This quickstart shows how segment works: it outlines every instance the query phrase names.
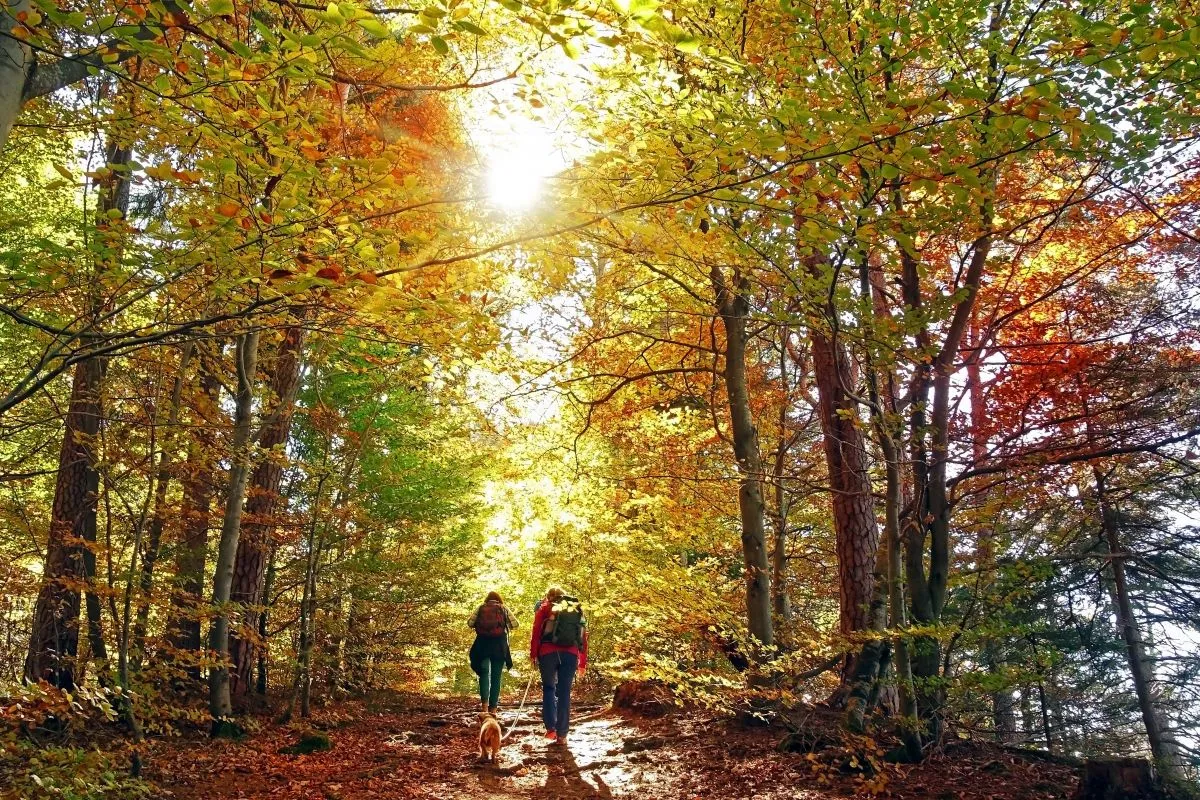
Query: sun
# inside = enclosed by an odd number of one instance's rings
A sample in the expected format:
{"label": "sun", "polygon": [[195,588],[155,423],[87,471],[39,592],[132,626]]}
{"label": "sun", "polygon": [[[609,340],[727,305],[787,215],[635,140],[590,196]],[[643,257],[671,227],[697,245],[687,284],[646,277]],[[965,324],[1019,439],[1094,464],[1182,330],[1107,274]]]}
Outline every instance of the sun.
{"label": "sun", "polygon": [[520,117],[510,117],[502,128],[492,132],[486,145],[486,190],[489,203],[499,210],[515,213],[528,211],[534,208],[544,196],[549,179],[566,167],[562,152],[550,130],[538,121]]}

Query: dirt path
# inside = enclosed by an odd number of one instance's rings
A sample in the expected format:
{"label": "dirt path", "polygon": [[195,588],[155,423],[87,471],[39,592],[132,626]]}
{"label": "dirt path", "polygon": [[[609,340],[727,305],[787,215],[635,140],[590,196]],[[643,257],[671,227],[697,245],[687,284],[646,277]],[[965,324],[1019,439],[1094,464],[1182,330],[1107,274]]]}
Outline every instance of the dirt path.
{"label": "dirt path", "polygon": [[[778,753],[779,729],[746,728],[726,719],[681,715],[658,720],[627,718],[612,711],[589,714],[585,708],[565,747],[544,742],[535,710],[527,708],[517,729],[505,742],[499,764],[480,763],[477,753],[477,722],[472,708],[463,701],[391,696],[370,703],[356,702],[320,711],[311,727],[331,737],[332,750],[290,756],[279,752],[297,741],[302,729],[263,722],[242,742],[212,742],[202,736],[153,742],[147,754],[147,776],[158,788],[155,798],[178,800],[487,800],[627,798],[642,800],[828,800],[835,797],[881,797],[930,800],[1064,800],[1078,781],[1073,769],[1029,760],[981,743],[949,749],[912,768],[886,765],[862,751],[833,747],[815,755]],[[516,714],[501,712],[507,730]],[[878,765],[864,771],[863,759]]]}
{"label": "dirt path", "polygon": [[662,785],[668,764],[656,765],[624,752],[629,743],[644,739],[636,729],[618,719],[606,718],[585,720],[576,726],[567,745],[547,745],[538,732],[540,726],[526,722],[507,742],[498,765],[476,763],[473,752],[469,753],[465,770],[449,776],[450,780],[430,789],[430,798],[451,798],[484,796],[498,800],[521,798],[613,798],[642,794],[647,786]]}
{"label": "dirt path", "polygon": [[[527,709],[515,731],[506,739],[498,765],[478,761],[475,713],[460,705],[428,705],[395,709],[344,708],[317,718],[315,727],[330,736],[333,749],[304,755],[283,755],[277,751],[295,742],[300,732],[295,727],[267,726],[241,743],[194,741],[157,743],[151,753],[149,776],[163,791],[163,798],[222,800],[397,798],[428,798],[432,800],[514,800],[518,798],[597,798],[646,797],[647,787],[665,788],[679,772],[675,758],[651,756],[665,741],[610,713],[584,710],[566,745],[546,744],[534,710]],[[516,719],[515,712],[501,713],[506,730]]]}

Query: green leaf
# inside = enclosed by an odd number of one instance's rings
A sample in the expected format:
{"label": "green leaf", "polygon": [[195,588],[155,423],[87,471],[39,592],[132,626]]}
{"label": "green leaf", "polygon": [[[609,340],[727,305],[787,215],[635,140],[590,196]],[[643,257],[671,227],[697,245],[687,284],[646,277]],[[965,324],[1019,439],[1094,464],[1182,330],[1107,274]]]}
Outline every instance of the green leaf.
{"label": "green leaf", "polygon": [[699,52],[701,44],[700,38],[690,34],[683,34],[675,43],[675,48],[684,53],[693,55]]}
{"label": "green leaf", "polygon": [[483,36],[487,35],[487,31],[479,26],[467,20],[461,20],[454,23],[454,28],[479,36]]}
{"label": "green leaf", "polygon": [[392,32],[386,25],[374,17],[358,19],[355,23],[366,32],[372,36],[379,39],[389,38]]}
{"label": "green leaf", "polygon": [[444,55],[449,53],[449,45],[441,36],[432,36],[430,42],[436,51],[437,50],[440,54]]}
{"label": "green leaf", "polygon": [[233,14],[235,10],[232,0],[211,0],[209,7],[211,12],[215,15],[224,15]]}
{"label": "green leaf", "polygon": [[326,7],[325,11],[320,14],[321,18],[326,21],[335,24],[340,24],[345,21],[340,12],[336,3],[330,2]]}

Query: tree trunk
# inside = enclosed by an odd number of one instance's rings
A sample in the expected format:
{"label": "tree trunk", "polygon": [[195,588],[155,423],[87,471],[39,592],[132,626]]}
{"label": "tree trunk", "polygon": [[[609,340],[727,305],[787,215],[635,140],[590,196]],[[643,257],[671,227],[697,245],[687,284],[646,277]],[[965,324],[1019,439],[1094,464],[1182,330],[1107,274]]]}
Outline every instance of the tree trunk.
{"label": "tree trunk", "polygon": [[[986,433],[989,419],[983,388],[980,364],[982,357],[980,350],[983,344],[977,325],[973,323],[971,335],[972,352],[967,361],[967,379],[970,402],[971,436],[973,461],[981,465],[987,458],[988,448]],[[1016,714],[1011,689],[1000,687],[990,692],[994,736],[1000,743],[1010,743],[1016,740]],[[988,524],[978,533],[975,558],[977,570],[980,576],[979,592],[984,602],[989,602],[995,567],[995,530]],[[994,682],[1002,681],[1001,669],[1004,659],[1002,643],[993,636],[987,636],[983,643],[983,664]],[[981,503],[986,501],[989,492],[985,489],[977,494]]]}
{"label": "tree trunk", "polygon": [[268,635],[269,609],[276,572],[277,545],[272,544],[269,557],[263,592],[263,610],[259,617],[258,640],[264,644],[257,649],[257,669],[256,694],[265,697],[268,690],[268,649],[266,645]]}
{"label": "tree trunk", "polygon": [[100,477],[93,466],[96,460],[93,450],[99,430],[101,411],[100,393],[104,370],[100,359],[87,359],[76,366],[56,480],[43,585],[36,600],[30,646],[25,667],[25,677],[31,681],[45,680],[53,686],[70,690],[75,686],[75,661],[78,651],[80,596],[79,584],[86,576],[85,553],[96,541],[96,502]]}
{"label": "tree trunk", "polygon": [[771,615],[770,568],[767,555],[762,478],[763,471],[758,433],[754,425],[746,376],[747,318],[750,310],[745,279],[735,275],[733,290],[729,287],[719,266],[712,266],[711,277],[716,297],[716,307],[725,328],[726,342],[724,377],[730,413],[735,457],[741,477],[739,487],[739,504],[746,583],[746,601],[750,633],[761,645],[770,646],[774,643],[773,623]]}
{"label": "tree trunk", "polygon": [[255,377],[259,334],[254,330],[239,337],[235,354],[237,381],[235,420],[231,445],[232,464],[228,476],[225,507],[213,584],[213,604],[216,610],[210,637],[210,648],[217,663],[209,669],[209,703],[214,737],[230,733],[235,730],[228,722],[232,709],[228,663],[229,655],[229,602],[243,506],[249,469],[249,451],[253,406],[253,385]]}
{"label": "tree trunk", "polygon": [[1115,758],[1111,759],[1087,759],[1084,768],[1084,774],[1072,800],[1124,800],[1128,798],[1150,798],[1163,796],[1155,777],[1151,764],[1140,758]]}
{"label": "tree trunk", "polygon": [[273,404],[258,442],[265,454],[255,469],[247,495],[243,528],[238,544],[230,600],[240,606],[241,625],[231,631],[231,692],[238,710],[244,710],[253,688],[256,642],[254,637],[259,627],[267,558],[270,551],[285,457],[284,449],[289,436],[300,375],[302,352],[305,330],[300,323],[286,330],[270,372],[271,376],[270,391]]}
{"label": "tree trunk", "polygon": [[[788,518],[790,510],[790,499],[784,482],[787,455],[794,438],[788,434],[788,401],[781,404],[778,423],[779,433],[779,442],[775,455],[772,475],[775,495],[774,544],[772,551],[772,575],[771,586],[773,597],[773,610],[779,623],[786,623],[791,618],[791,606],[786,584]],[[788,373],[788,341],[790,337],[790,329],[783,325],[781,332],[780,382],[786,396],[789,392]]]}
{"label": "tree trunk", "polygon": [[[80,599],[79,583],[89,581],[88,556],[96,542],[96,505],[99,487],[95,448],[102,414],[101,391],[107,362],[100,358],[88,358],[76,364],[57,473],[42,586],[35,605],[30,644],[25,666],[25,678],[32,681],[45,680],[58,688],[71,689],[75,685]],[[129,205],[128,171],[116,170],[100,187],[96,221],[96,237],[104,246],[96,257],[96,271],[107,270],[121,249],[121,233],[110,234],[112,223],[107,212],[118,210],[123,218]],[[129,165],[131,158],[130,149],[110,141],[105,148],[106,165]],[[89,630],[94,646],[98,642],[103,653],[103,638],[99,631],[99,598],[93,604],[89,598]],[[13,78],[15,64],[5,64],[0,71],[0,115],[4,114],[9,87],[2,85],[5,77]],[[12,121],[0,118],[0,136],[6,136]],[[93,297],[92,317],[99,316],[101,299]],[[0,47],[16,57],[8,37],[0,37],[6,41]],[[13,21],[4,13],[0,13],[0,23]],[[29,54],[23,44],[16,50]],[[9,10],[20,11],[20,5]]]}
{"label": "tree trunk", "polygon": [[215,424],[220,384],[213,370],[205,368],[202,362],[200,373],[200,391],[195,400],[196,411],[188,447],[186,467],[181,482],[183,496],[180,512],[180,539],[174,563],[179,588],[173,600],[171,618],[168,624],[169,639],[174,648],[193,655],[184,668],[194,681],[200,680],[200,652],[202,648],[201,611],[215,475],[214,448],[216,443]]}
{"label": "tree trunk", "polygon": [[[916,499],[903,522],[906,570],[912,619],[920,626],[938,626],[946,600],[951,547],[947,468],[949,456],[950,401],[953,394],[951,379],[993,240],[989,231],[976,238],[962,284],[967,293],[957,306],[937,355],[930,363],[919,364],[914,372],[910,419],[912,484]],[[930,739],[940,738],[943,690],[940,683],[941,645],[935,636],[921,636],[913,638],[912,663],[920,716]],[[910,254],[902,253],[905,302],[913,312],[923,312],[918,265]],[[983,203],[981,224],[986,230],[992,223],[991,203]],[[917,345],[928,348],[931,339],[925,330],[917,334]],[[928,571],[925,562],[928,545]]]}
{"label": "tree trunk", "polygon": [[316,605],[316,575],[319,565],[324,537],[317,536],[325,478],[323,473],[317,483],[306,544],[307,555],[300,609],[296,668],[291,699],[283,716],[283,720],[290,720],[295,708],[299,703],[301,718],[307,718],[310,712],[311,660],[314,633],[313,622]]}
{"label": "tree trunk", "polygon": [[870,628],[871,604],[875,586],[875,562],[879,541],[871,482],[865,466],[865,441],[859,426],[857,405],[846,390],[853,385],[849,357],[843,346],[814,325],[810,330],[814,372],[818,389],[818,407],[830,484],[838,561],[840,604],[839,627],[842,634],[849,635]]}
{"label": "tree trunk", "polygon": [[139,585],[139,598],[129,656],[132,667],[136,669],[140,668],[143,658],[148,629],[154,573],[161,548],[162,535],[165,527],[167,495],[170,482],[178,429],[184,382],[195,345],[190,342],[183,344],[177,373],[173,382],[167,421],[160,452],[152,515],[147,536],[147,543],[142,557]]}
{"label": "tree trunk", "polygon": [[874,592],[868,611],[864,631],[881,634],[865,640],[849,667],[846,691],[846,725],[851,732],[861,733],[865,731],[865,717],[871,711],[879,690],[879,685],[885,676],[891,653],[890,645],[881,632],[886,628],[888,593],[887,572],[889,544],[885,541],[877,550],[876,569],[873,579]]}
{"label": "tree trunk", "polygon": [[1180,772],[1179,751],[1165,724],[1153,694],[1153,671],[1130,599],[1125,564],[1129,556],[1120,539],[1120,528],[1117,511],[1108,495],[1105,475],[1098,468],[1094,468],[1097,501],[1099,505],[1103,535],[1109,554],[1109,564],[1113,579],[1113,589],[1118,623],[1124,640],[1126,656],[1151,752],[1160,771],[1172,777],[1178,777]]}
{"label": "tree trunk", "polygon": [[5,35],[0,37],[0,150],[4,149],[23,102],[23,92],[28,72],[34,61],[33,51],[23,40],[9,34],[18,24],[16,17],[23,12],[28,13],[31,8],[30,0],[16,0],[0,8],[0,27]]}

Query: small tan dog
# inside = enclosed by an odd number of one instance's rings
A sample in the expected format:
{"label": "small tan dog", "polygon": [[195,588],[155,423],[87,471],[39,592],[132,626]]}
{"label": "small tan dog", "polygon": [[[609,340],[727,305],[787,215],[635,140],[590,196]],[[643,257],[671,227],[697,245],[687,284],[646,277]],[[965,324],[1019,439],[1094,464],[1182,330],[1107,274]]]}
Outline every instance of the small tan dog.
{"label": "small tan dog", "polygon": [[493,714],[487,712],[483,712],[478,715],[481,725],[479,736],[480,759],[497,763],[501,747],[502,733],[499,722]]}

